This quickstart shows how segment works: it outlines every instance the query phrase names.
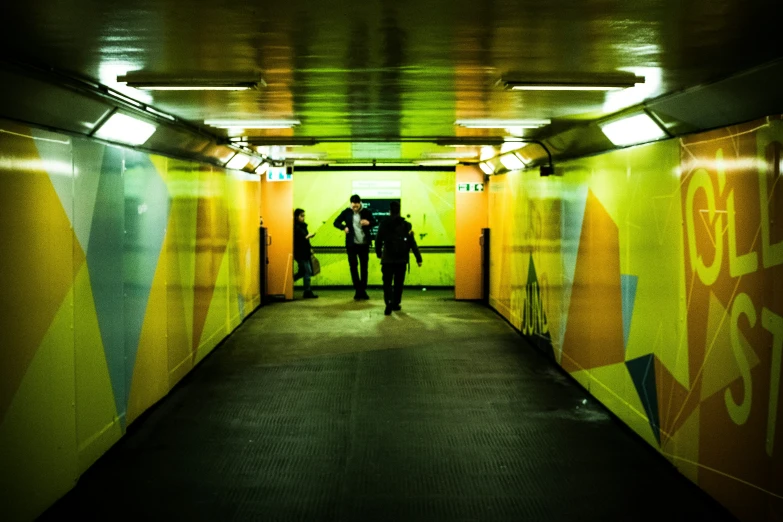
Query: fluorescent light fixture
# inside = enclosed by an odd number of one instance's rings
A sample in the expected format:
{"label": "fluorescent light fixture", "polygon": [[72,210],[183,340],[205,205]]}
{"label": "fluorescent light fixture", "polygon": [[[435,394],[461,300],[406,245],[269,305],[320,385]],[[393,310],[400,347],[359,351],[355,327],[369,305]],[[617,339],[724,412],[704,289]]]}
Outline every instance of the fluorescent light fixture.
{"label": "fluorescent light fixture", "polygon": [[147,76],[132,74],[117,77],[117,82],[124,83],[128,86],[141,90],[150,90],[199,91],[213,90],[218,91],[236,91],[256,89],[267,84],[261,79],[232,79],[180,78],[151,75]]}
{"label": "fluorescent light fixture", "polygon": [[230,159],[226,164],[226,168],[230,169],[239,170],[245,167],[249,162],[251,158],[247,155],[242,153],[238,153]]}
{"label": "fluorescent light fixture", "polygon": [[273,129],[290,128],[301,123],[298,119],[271,119],[269,120],[205,120],[203,124],[218,128],[262,129]]}
{"label": "fluorescent light fixture", "polygon": [[664,130],[647,114],[642,112],[620,119],[611,120],[598,124],[602,131],[613,144],[619,146],[627,146],[659,140],[668,137]]}
{"label": "fluorescent light fixture", "polygon": [[433,152],[423,153],[422,156],[429,159],[460,159],[465,158],[469,159],[476,158],[478,155],[477,151],[474,148],[473,150],[465,151]]}
{"label": "fluorescent light fixture", "polygon": [[468,128],[538,128],[550,124],[552,120],[546,119],[465,119],[455,121],[456,125]]}
{"label": "fluorescent light fixture", "polygon": [[506,169],[511,170],[518,170],[524,168],[525,164],[519,156],[515,153],[508,153],[499,157],[500,161]]}
{"label": "fluorescent light fixture", "polygon": [[493,157],[496,156],[496,151],[495,147],[490,146],[486,146],[481,148],[480,153],[480,160],[483,161]]}
{"label": "fluorescent light fixture", "polygon": [[624,89],[631,86],[612,86],[590,85],[568,84],[512,84],[508,90],[550,91],[611,91]]}
{"label": "fluorescent light fixture", "polygon": [[257,156],[250,156],[249,163],[250,169],[254,171],[255,171],[258,166],[262,163],[263,159]]}
{"label": "fluorescent light fixture", "polygon": [[480,168],[485,174],[490,175],[494,174],[494,169],[490,163],[486,162],[482,162],[478,164]]}
{"label": "fluorescent light fixture", "polygon": [[323,166],[327,165],[328,166],[331,162],[324,160],[296,160],[295,163],[296,166]]}
{"label": "fluorescent light fixture", "polygon": [[256,84],[215,86],[201,85],[151,85],[127,84],[130,86],[140,90],[177,91],[238,91],[256,89]]}
{"label": "fluorescent light fixture", "polygon": [[455,166],[460,162],[456,159],[440,159],[438,160],[421,160],[414,162],[420,166]]}
{"label": "fluorescent light fixture", "polygon": [[139,108],[142,108],[144,105],[140,102],[126,95],[114,90],[110,90],[109,93],[112,96],[127,103]]}
{"label": "fluorescent light fixture", "polygon": [[508,90],[551,91],[613,91],[628,88],[640,83],[644,83],[645,78],[629,73],[625,74],[624,73],[609,74],[582,76],[569,79],[547,80],[528,78],[516,80],[506,79],[499,82]]}
{"label": "fluorescent light fixture", "polygon": [[147,106],[146,105],[145,110],[150,113],[167,119],[171,121],[175,121],[175,117],[157,110],[151,107]]}
{"label": "fluorescent light fixture", "polygon": [[500,154],[504,154],[511,151],[519,149],[527,144],[523,142],[513,141],[507,141],[509,142],[504,142],[501,146],[500,150]]}
{"label": "fluorescent light fixture", "polygon": [[285,159],[306,160],[316,160],[325,158],[328,154],[325,152],[313,152],[309,153],[301,152],[285,152]]}
{"label": "fluorescent light fixture", "polygon": [[97,130],[92,136],[109,141],[119,142],[134,146],[141,145],[145,143],[152,135],[156,130],[156,126],[145,121],[139,120],[121,113],[113,113]]}

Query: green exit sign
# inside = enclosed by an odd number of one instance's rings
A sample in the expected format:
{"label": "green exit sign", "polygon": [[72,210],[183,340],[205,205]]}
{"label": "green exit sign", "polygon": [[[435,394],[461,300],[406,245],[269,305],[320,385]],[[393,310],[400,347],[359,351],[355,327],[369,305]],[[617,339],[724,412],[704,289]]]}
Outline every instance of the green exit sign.
{"label": "green exit sign", "polygon": [[457,192],[484,192],[484,183],[457,183]]}

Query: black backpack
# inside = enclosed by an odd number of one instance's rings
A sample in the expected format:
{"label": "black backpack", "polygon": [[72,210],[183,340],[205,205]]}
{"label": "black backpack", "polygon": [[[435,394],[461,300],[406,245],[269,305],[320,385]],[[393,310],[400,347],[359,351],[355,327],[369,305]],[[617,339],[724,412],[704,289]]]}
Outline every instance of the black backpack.
{"label": "black backpack", "polygon": [[405,220],[401,220],[391,229],[387,238],[385,238],[385,248],[388,256],[392,259],[396,259],[407,258],[410,248],[409,230],[409,225]]}

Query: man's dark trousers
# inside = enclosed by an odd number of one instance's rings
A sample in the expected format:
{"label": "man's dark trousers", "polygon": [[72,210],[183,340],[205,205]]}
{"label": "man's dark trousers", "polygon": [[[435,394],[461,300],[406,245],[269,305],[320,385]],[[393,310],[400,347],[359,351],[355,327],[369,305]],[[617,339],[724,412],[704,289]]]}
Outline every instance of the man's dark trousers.
{"label": "man's dark trousers", "polygon": [[346,247],[351,275],[354,288],[357,296],[366,296],[366,292],[368,277],[369,244],[353,244]]}
{"label": "man's dark trousers", "polygon": [[403,263],[387,263],[382,264],[382,275],[384,294],[384,300],[387,305],[400,306],[406,272],[407,264]]}

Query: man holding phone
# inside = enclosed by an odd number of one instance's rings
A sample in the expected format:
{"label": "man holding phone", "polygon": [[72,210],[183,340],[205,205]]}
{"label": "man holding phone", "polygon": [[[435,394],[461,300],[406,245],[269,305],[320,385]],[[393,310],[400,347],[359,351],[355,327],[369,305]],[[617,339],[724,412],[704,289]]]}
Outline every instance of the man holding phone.
{"label": "man holding phone", "polygon": [[363,208],[360,196],[355,194],[350,197],[350,206],[341,212],[333,223],[335,227],[344,231],[346,240],[346,248],[353,285],[355,291],[354,300],[360,300],[369,299],[367,292],[369,250],[372,240],[371,231],[377,222],[369,209]]}

